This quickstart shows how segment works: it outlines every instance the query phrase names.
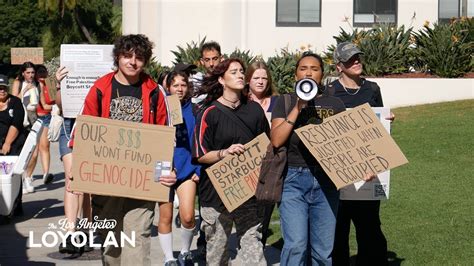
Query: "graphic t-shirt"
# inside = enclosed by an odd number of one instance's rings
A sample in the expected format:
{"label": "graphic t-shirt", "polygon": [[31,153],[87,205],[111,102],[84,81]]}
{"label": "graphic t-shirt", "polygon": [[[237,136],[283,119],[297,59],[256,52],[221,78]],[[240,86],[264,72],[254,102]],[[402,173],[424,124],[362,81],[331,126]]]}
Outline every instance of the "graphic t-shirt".
{"label": "graphic t-shirt", "polygon": [[[343,111],[346,110],[343,103],[340,99],[333,97],[324,95],[309,102],[306,108],[302,109],[295,122],[295,124],[289,138],[288,149],[288,166],[297,167],[308,167],[313,166],[320,167],[318,162],[305,146],[298,136],[294,131],[296,129],[311,124],[320,124],[323,120],[323,119]],[[284,97],[279,97],[275,107],[273,109],[272,120],[276,118],[286,118]],[[288,112],[292,110],[296,104],[297,98],[296,93],[291,93],[291,103]]]}
{"label": "graphic t-shirt", "polygon": [[135,84],[129,85],[124,85],[118,82],[114,76],[112,83],[112,92],[110,108],[110,119],[125,121],[138,122],[142,122],[143,116],[141,81]]}

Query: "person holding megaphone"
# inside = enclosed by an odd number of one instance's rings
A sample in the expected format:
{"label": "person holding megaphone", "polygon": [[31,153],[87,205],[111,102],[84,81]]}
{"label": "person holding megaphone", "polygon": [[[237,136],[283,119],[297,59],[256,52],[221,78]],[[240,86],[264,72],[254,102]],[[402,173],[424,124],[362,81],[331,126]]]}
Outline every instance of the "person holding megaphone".
{"label": "person holding megaphone", "polygon": [[335,97],[322,94],[321,82],[323,77],[324,67],[322,59],[319,55],[305,51],[296,63],[295,76],[296,80],[295,93],[290,94],[291,102],[287,111],[285,107],[285,97],[280,97],[277,102],[272,114],[271,142],[274,147],[278,148],[284,145],[287,147],[287,170],[284,177],[283,189],[280,206],[280,220],[284,244],[281,254],[280,265],[331,265],[334,239],[339,198],[339,193],[335,186],[319,164],[293,130],[311,124],[319,124],[326,118],[345,110],[345,106],[341,100]]}

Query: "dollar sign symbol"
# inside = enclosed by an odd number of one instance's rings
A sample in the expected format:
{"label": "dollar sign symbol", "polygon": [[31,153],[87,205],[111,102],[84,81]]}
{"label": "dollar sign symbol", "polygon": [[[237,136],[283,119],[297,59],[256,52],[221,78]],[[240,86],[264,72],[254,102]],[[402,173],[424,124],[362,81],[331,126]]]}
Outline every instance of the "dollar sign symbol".
{"label": "dollar sign symbol", "polygon": [[135,133],[136,141],[135,148],[137,149],[141,146],[140,135],[140,131],[136,131]]}
{"label": "dollar sign symbol", "polygon": [[121,146],[124,144],[124,136],[123,138],[124,129],[119,129],[119,141],[117,141],[117,143],[120,147]]}
{"label": "dollar sign symbol", "polygon": [[131,130],[127,130],[128,142],[127,147],[132,147],[133,145],[133,138],[132,140],[133,135],[132,137],[133,131]]}

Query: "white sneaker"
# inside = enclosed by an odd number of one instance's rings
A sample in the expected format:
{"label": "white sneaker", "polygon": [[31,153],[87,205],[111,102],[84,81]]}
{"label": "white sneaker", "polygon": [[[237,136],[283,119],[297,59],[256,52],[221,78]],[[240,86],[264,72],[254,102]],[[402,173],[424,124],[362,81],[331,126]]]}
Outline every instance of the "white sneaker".
{"label": "white sneaker", "polygon": [[32,177],[25,177],[23,180],[23,194],[32,193],[34,192],[34,187],[32,183],[33,182]]}

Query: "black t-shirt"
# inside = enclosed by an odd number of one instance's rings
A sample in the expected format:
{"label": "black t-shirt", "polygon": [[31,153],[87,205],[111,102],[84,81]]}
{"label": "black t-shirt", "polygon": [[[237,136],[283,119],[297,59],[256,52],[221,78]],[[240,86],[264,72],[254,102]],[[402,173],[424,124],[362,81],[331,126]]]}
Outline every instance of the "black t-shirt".
{"label": "black t-shirt", "polygon": [[362,104],[369,103],[371,107],[383,107],[383,103],[381,94],[379,86],[374,82],[369,81],[365,79],[362,79],[362,84],[359,91],[357,89],[347,88],[346,86],[347,92],[338,79],[329,84],[326,90],[328,94],[341,99],[344,103],[347,108],[353,108],[358,106]]}
{"label": "black t-shirt", "polygon": [[[339,98],[323,95],[309,102],[308,107],[302,109],[295,122],[294,130],[309,124],[320,124],[323,120],[323,119],[343,111],[345,110],[344,104]],[[288,145],[288,166],[297,167],[306,167],[313,166],[320,167],[318,162],[305,146],[304,144],[293,130],[290,135]],[[279,97],[275,107],[273,108],[272,119],[279,118],[286,118],[284,97]],[[296,104],[297,98],[296,94],[292,93],[291,96],[291,103],[288,112],[290,112]]]}
{"label": "black t-shirt", "polygon": [[[217,103],[213,102],[211,105],[200,112],[196,120],[196,125],[194,134],[193,157],[198,158],[211,151],[226,149],[233,144],[245,144],[264,132],[268,135],[270,130],[268,122],[262,109],[258,103],[251,101],[244,102],[235,109],[227,108],[237,116],[251,131],[253,138],[248,137],[239,126],[223,112],[216,107]],[[222,212],[226,208],[217,194],[205,170],[211,165],[202,165],[198,190],[202,206],[209,207],[213,207]]]}
{"label": "black t-shirt", "polygon": [[24,110],[20,99],[15,96],[9,95],[7,107],[6,109],[0,112],[0,147],[2,146],[5,140],[9,129],[11,125],[18,129],[19,133],[15,140],[12,142],[10,151],[9,155],[19,155],[26,139],[27,133],[23,126],[24,114]]}
{"label": "black t-shirt", "polygon": [[110,108],[110,119],[125,121],[138,122],[142,122],[143,116],[142,96],[141,81],[135,84],[129,85],[124,85],[118,82],[114,76],[112,83],[112,90]]}

